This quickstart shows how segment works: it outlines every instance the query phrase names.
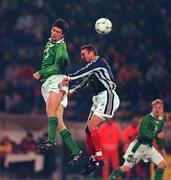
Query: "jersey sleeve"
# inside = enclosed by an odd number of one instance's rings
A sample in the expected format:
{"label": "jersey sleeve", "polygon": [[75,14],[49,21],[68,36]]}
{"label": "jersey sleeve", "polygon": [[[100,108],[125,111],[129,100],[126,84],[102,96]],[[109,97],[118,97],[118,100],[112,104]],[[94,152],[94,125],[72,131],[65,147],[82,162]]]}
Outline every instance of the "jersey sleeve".
{"label": "jersey sleeve", "polygon": [[165,150],[166,148],[165,140],[160,138],[156,138],[156,142],[160,150]]}
{"label": "jersey sleeve", "polygon": [[[60,74],[60,68],[58,67],[54,64],[54,65],[48,67],[44,69],[41,69],[39,72],[41,78],[45,79],[51,76],[51,75]],[[57,72],[59,73],[56,73]]]}
{"label": "jersey sleeve", "polygon": [[162,118],[159,122],[159,128],[158,133],[159,133],[163,130],[164,124],[164,120]]}
{"label": "jersey sleeve", "polygon": [[[53,64],[44,68],[42,68],[39,72],[41,78],[45,79],[52,75],[60,74],[64,74],[66,68],[70,63],[69,57],[68,54],[66,47],[61,44],[62,45],[56,45],[56,47],[54,51],[55,51],[54,54],[55,54],[54,57],[55,59]],[[51,61],[48,58],[48,57],[45,57],[44,60],[45,61]],[[45,58],[46,58],[47,58],[46,60]]]}
{"label": "jersey sleeve", "polygon": [[70,79],[72,80],[76,80],[81,78],[85,78],[86,77],[95,71],[96,69],[97,68],[95,63],[93,64],[88,64],[83,68],[82,68],[74,73],[73,74],[69,74]]}
{"label": "jersey sleeve", "polygon": [[86,77],[86,78],[78,80],[75,84],[71,84],[73,85],[69,88],[69,91],[71,94],[77,91],[85,88],[86,86],[87,88],[88,82],[88,77]]}
{"label": "jersey sleeve", "polygon": [[[162,138],[160,138],[156,137],[156,142],[160,150],[165,150],[166,148],[165,140]],[[159,133],[163,130],[164,124],[164,120],[160,120],[160,124],[159,127],[160,125],[159,129],[158,133]]]}
{"label": "jersey sleeve", "polygon": [[144,117],[144,119],[143,119],[141,124],[140,127],[140,131],[141,135],[145,138],[154,139],[157,135],[157,133],[150,130],[150,127],[151,125],[148,117]]}

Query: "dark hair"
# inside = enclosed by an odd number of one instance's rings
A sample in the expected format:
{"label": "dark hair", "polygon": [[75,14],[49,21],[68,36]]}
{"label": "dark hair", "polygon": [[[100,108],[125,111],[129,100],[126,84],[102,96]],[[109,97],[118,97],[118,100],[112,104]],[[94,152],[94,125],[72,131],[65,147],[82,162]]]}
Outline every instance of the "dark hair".
{"label": "dark hair", "polygon": [[81,50],[86,49],[88,52],[93,51],[95,55],[98,55],[97,49],[95,48],[96,47],[91,44],[86,44],[87,45],[83,45],[81,48]]}
{"label": "dark hair", "polygon": [[58,28],[62,29],[63,34],[66,34],[67,33],[69,29],[69,25],[68,22],[61,18],[57,18],[59,19],[55,20],[52,26],[54,27],[58,27]]}

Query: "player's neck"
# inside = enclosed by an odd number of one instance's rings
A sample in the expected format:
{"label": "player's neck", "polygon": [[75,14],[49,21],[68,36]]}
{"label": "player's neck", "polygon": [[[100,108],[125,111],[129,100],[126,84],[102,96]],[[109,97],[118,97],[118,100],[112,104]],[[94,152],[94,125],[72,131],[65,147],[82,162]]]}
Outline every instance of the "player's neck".
{"label": "player's neck", "polygon": [[50,37],[49,39],[51,43],[60,43],[65,40],[63,39],[65,38],[59,39],[61,40],[56,40],[56,41],[51,39]]}
{"label": "player's neck", "polygon": [[160,120],[160,116],[155,116],[153,112],[151,112],[151,114],[155,119]]}
{"label": "player's neck", "polygon": [[93,56],[91,62],[95,62],[99,57],[100,56]]}

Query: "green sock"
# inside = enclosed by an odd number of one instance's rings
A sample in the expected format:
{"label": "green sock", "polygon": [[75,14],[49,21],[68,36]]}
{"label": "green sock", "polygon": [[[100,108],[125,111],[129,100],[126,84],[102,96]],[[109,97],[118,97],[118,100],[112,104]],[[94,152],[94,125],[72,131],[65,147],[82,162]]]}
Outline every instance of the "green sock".
{"label": "green sock", "polygon": [[123,176],[122,177],[126,174],[119,168],[115,170],[114,170],[111,175],[110,174],[109,180],[117,180],[115,179],[119,176]]}
{"label": "green sock", "polygon": [[164,169],[158,168],[157,168],[155,172],[155,175],[154,180],[161,180],[164,172]]}
{"label": "green sock", "polygon": [[64,129],[64,130],[60,132],[60,135],[62,138],[67,147],[69,148],[73,155],[74,154],[79,154],[80,150],[78,146],[72,136],[70,131],[68,129]]}
{"label": "green sock", "polygon": [[50,141],[52,143],[56,143],[56,134],[58,123],[58,118],[56,117],[48,117],[48,141]]}

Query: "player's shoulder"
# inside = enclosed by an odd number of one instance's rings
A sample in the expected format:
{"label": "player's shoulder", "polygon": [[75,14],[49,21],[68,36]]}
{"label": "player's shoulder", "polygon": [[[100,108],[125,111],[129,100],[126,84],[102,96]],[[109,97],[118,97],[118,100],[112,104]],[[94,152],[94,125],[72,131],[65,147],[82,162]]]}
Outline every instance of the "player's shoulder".
{"label": "player's shoulder", "polygon": [[63,40],[60,44],[63,50],[64,49],[66,52],[67,50],[67,43],[64,41]]}
{"label": "player's shoulder", "polygon": [[49,46],[51,43],[50,39],[49,39],[45,42],[45,46]]}
{"label": "player's shoulder", "polygon": [[104,63],[106,64],[107,62],[105,59],[99,56],[98,59],[99,62]]}
{"label": "player's shoulder", "polygon": [[153,118],[151,114],[146,114],[143,119],[149,119]]}
{"label": "player's shoulder", "polygon": [[158,121],[162,124],[164,124],[165,120],[162,118]]}
{"label": "player's shoulder", "polygon": [[107,61],[103,58],[102,57],[98,57],[96,61],[94,61],[94,64],[97,64],[98,66],[107,67],[108,65]]}
{"label": "player's shoulder", "polygon": [[154,120],[154,117],[150,114],[146,114],[142,119],[141,123],[142,121],[142,123],[146,122],[150,122]]}
{"label": "player's shoulder", "polygon": [[67,46],[65,41],[62,41],[58,43],[57,41],[55,44],[56,49],[59,49],[63,51],[63,52],[67,52]]}

